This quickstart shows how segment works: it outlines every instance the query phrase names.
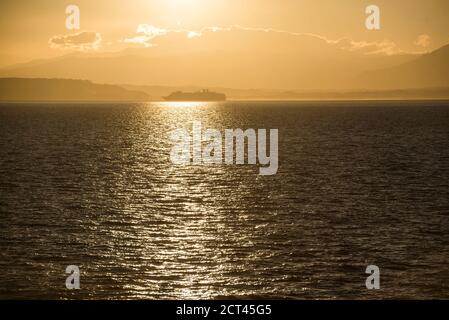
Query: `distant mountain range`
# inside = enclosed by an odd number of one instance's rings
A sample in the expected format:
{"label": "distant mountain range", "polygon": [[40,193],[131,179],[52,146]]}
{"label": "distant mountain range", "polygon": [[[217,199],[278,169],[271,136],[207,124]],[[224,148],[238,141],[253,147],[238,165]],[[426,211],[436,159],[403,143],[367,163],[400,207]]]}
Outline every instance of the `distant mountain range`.
{"label": "distant mountain range", "polygon": [[[328,46],[323,46],[321,42],[313,40],[305,50],[300,50],[300,42],[291,46],[295,52],[285,51],[272,51],[268,54],[262,51],[256,56],[242,50],[239,55],[235,53],[198,51],[171,55],[159,48],[139,49],[107,54],[72,54],[51,59],[33,61],[0,69],[0,100],[99,100],[136,101],[161,100],[172,92],[181,91],[193,92],[205,89],[224,93],[230,100],[248,100],[382,99],[449,99],[449,44],[427,54],[386,56],[351,52]],[[190,82],[197,85],[185,85]]]}
{"label": "distant mountain range", "polygon": [[146,93],[128,90],[119,86],[111,85],[95,84],[89,81],[81,80],[55,79],[35,79],[13,78],[0,78],[0,100],[3,101],[146,101],[150,98]]}
{"label": "distant mountain range", "polygon": [[271,90],[311,90],[334,91],[363,90],[391,90],[415,88],[444,87],[449,85],[449,45],[427,54],[404,55],[400,54],[391,56],[353,52],[323,45],[319,42],[311,44],[305,49],[301,47],[301,43],[293,44],[291,50],[266,52],[262,50],[253,53],[256,48],[250,48],[246,51],[230,48],[230,52],[223,51],[167,52],[158,47],[123,51],[112,54],[98,53],[76,53],[50,59],[33,61],[0,69],[0,77],[43,78],[85,79],[98,83],[118,84],[123,83],[131,85],[152,86],[162,85],[172,87],[192,85],[202,88],[233,88],[237,89],[264,88]]}
{"label": "distant mountain range", "polygon": [[408,62],[395,66],[362,73],[357,79],[358,85],[371,89],[408,88],[444,87],[449,86],[449,44],[435,51],[422,55]]}
{"label": "distant mountain range", "polygon": [[[165,96],[177,91],[196,92],[202,89],[194,86],[175,87],[155,86],[112,85],[96,84],[86,80],[52,79],[10,78],[0,78],[0,101],[131,101],[135,102],[154,101],[163,101]],[[231,100],[377,100],[398,100],[449,99],[449,87],[436,87],[433,88],[392,90],[336,91],[291,91],[252,89],[210,88],[214,91],[222,92]]]}

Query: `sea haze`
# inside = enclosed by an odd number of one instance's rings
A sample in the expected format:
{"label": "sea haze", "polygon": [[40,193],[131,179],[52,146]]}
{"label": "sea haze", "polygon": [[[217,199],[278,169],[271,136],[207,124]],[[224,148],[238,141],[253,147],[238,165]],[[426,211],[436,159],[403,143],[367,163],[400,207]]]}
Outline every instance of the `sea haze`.
{"label": "sea haze", "polygon": [[[0,298],[83,298],[88,299],[257,297],[262,298],[360,298],[449,298],[449,102],[261,102],[94,104],[20,103],[0,105]],[[182,127],[190,128],[192,121],[201,121],[204,128],[279,129],[279,171],[275,176],[259,177],[257,165],[174,166],[170,161],[169,131]],[[65,288],[65,267],[77,264],[81,270],[81,290],[70,291]],[[367,290],[365,268],[372,264],[379,266],[381,274],[381,290]]]}

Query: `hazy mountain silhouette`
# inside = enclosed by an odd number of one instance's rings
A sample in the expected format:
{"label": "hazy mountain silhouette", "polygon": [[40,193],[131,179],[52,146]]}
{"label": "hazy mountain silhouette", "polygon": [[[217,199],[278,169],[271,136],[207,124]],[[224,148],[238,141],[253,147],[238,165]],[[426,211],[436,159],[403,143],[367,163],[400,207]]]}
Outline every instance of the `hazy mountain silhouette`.
{"label": "hazy mountain silhouette", "polygon": [[358,84],[354,79],[364,71],[391,67],[415,59],[414,55],[395,55],[367,54],[363,51],[350,49],[351,42],[330,43],[315,36],[305,35],[295,35],[273,32],[233,30],[225,32],[208,32],[197,38],[188,39],[185,34],[174,33],[163,37],[159,37],[152,40],[153,47],[128,49],[118,53],[79,53],[46,60],[34,61],[0,70],[0,77],[11,77],[86,79],[99,83],[142,85],[155,85],[176,86],[195,85],[203,88],[218,87],[230,87],[238,89],[259,88],[282,90],[332,90],[349,89]]}
{"label": "hazy mountain silhouette", "polygon": [[[83,80],[57,79],[6,78],[0,78],[0,101],[163,101],[165,96],[177,91],[195,92],[200,91],[201,87],[191,86],[173,87],[167,86],[102,85]],[[330,91],[314,90],[291,91],[267,89],[243,89],[221,88],[209,88],[213,91],[222,92],[231,100],[372,100],[381,99],[385,100],[404,99],[449,99],[449,87],[399,90]]]}
{"label": "hazy mountain silhouette", "polygon": [[421,56],[409,62],[396,66],[363,73],[357,79],[357,83],[362,87],[373,89],[380,89],[397,88],[395,89],[408,88],[441,87],[449,86],[449,45],[447,45],[430,53]]}
{"label": "hazy mountain silhouette", "polygon": [[[217,38],[212,34],[193,40],[185,39],[180,35],[176,35],[176,41],[168,39],[154,39],[160,41],[155,47],[130,49],[114,53],[76,53],[51,59],[33,61],[1,69],[0,77],[86,79],[98,83],[138,85],[155,87],[161,85],[183,91],[185,86],[194,85],[195,89],[208,88],[223,92],[231,98],[235,96],[219,88],[233,88],[239,90],[254,88],[265,88],[263,92],[274,91],[276,96],[282,91],[308,91],[337,92],[382,90],[387,91],[415,88],[449,87],[449,45],[424,55],[391,55],[367,54],[357,51],[346,50],[313,37],[307,36],[274,35],[264,32],[250,35],[245,33],[227,34],[225,38]],[[157,100],[175,90],[160,94],[143,90]],[[254,91],[253,96],[259,98]]]}
{"label": "hazy mountain silhouette", "polygon": [[113,85],[95,84],[89,81],[81,80],[51,79],[31,79],[9,78],[0,78],[0,100],[7,101],[145,101],[149,98],[147,94],[142,92],[128,90],[118,86]]}

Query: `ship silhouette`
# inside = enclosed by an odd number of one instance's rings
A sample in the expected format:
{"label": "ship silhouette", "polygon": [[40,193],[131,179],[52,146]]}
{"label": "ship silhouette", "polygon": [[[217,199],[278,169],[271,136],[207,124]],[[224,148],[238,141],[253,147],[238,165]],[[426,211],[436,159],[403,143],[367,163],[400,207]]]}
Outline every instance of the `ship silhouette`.
{"label": "ship silhouette", "polygon": [[191,92],[185,92],[179,91],[171,93],[169,96],[163,97],[167,101],[225,101],[226,99],[226,95],[221,93],[218,93],[207,90],[201,90],[203,91]]}

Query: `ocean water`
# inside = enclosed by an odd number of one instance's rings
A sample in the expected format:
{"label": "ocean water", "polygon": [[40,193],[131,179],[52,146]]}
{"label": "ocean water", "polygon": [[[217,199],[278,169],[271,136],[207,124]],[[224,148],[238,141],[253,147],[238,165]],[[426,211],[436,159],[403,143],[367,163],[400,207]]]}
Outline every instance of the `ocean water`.
{"label": "ocean water", "polygon": [[[136,299],[263,298],[318,299],[449,298],[449,102],[228,102],[222,103],[74,104],[0,104],[0,298],[23,299]],[[175,166],[170,162],[170,130],[190,126],[196,119],[209,128],[269,128],[279,129],[279,170],[275,176],[259,176],[255,165]],[[71,291],[65,288],[65,267],[78,264],[81,271],[81,290]],[[380,268],[380,290],[367,290],[365,268],[372,263]]]}

